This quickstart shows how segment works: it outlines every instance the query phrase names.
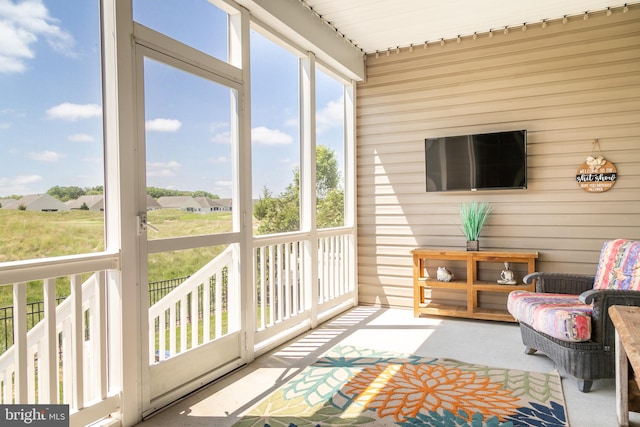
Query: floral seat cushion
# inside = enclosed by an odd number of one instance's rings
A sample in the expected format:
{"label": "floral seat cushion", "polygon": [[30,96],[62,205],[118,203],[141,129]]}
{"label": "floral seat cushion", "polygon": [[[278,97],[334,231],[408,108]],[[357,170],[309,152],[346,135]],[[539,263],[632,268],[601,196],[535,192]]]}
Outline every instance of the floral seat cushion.
{"label": "floral seat cushion", "polygon": [[538,293],[518,290],[510,293],[508,300],[508,310],[515,319],[532,327],[536,330],[563,341],[575,342],[588,341],[591,337],[591,321],[592,305],[580,303],[577,295]]}

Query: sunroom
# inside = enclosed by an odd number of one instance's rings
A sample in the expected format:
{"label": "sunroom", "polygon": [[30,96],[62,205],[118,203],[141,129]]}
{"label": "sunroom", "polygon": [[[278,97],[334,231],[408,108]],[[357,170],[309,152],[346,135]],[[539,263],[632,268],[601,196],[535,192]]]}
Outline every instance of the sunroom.
{"label": "sunroom", "polygon": [[[81,251],[59,244],[48,250],[33,249],[33,257],[0,258],[0,284],[12,300],[12,337],[0,359],[0,404],[68,404],[71,425],[134,425],[298,336],[353,308],[370,306],[414,309],[412,250],[419,247],[465,250],[458,212],[461,202],[490,202],[494,209],[481,237],[481,249],[537,253],[538,270],[593,274],[603,240],[619,237],[639,240],[640,186],[640,6],[603,0],[542,2],[524,7],[499,0],[480,5],[464,0],[425,5],[420,1],[376,2],[325,0],[206,0],[194,1],[105,0],[61,5],[55,1],[9,1],[0,12],[10,42],[0,45],[0,84],[9,97],[0,107],[0,131],[7,168],[0,178],[0,197],[48,192],[57,186],[102,188],[105,212],[92,212],[99,217],[72,217],[76,236],[89,232],[84,226],[97,218],[101,239]],[[489,191],[430,191],[425,166],[425,139],[509,131],[526,131],[525,185]],[[580,186],[574,175],[588,156],[602,156],[617,167],[617,181],[603,192]],[[224,212],[202,213],[197,198],[226,199]],[[26,215],[10,226],[14,244],[34,224]],[[191,197],[170,211],[155,206],[158,196]],[[35,322],[29,312],[32,301],[42,301],[41,316]],[[158,283],[176,279],[176,286],[154,295]],[[479,303],[500,306],[500,294]],[[62,284],[68,291],[63,302],[56,302]],[[31,214],[18,208],[10,214]]]}

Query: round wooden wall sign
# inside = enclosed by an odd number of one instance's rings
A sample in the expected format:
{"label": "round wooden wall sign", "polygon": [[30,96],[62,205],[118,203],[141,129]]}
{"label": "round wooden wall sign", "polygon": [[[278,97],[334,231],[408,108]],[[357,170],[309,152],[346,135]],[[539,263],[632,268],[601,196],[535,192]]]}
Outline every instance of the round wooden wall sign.
{"label": "round wooden wall sign", "polygon": [[578,169],[576,176],[576,181],[583,190],[596,193],[608,191],[614,185],[617,178],[617,171],[614,165],[601,156],[594,158],[590,156]]}

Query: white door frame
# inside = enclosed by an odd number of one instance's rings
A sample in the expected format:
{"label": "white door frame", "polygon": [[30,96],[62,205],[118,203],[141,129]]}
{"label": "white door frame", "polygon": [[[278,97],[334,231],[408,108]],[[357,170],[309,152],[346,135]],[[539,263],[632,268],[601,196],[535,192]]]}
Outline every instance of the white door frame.
{"label": "white door frame", "polygon": [[[242,308],[247,303],[246,290],[252,279],[251,272],[252,257],[246,257],[251,253],[251,227],[246,226],[246,208],[242,198],[251,200],[251,195],[244,195],[240,188],[250,188],[250,165],[247,172],[246,164],[250,164],[250,156],[246,151],[247,145],[241,143],[243,135],[246,139],[248,124],[241,125],[247,120],[240,115],[249,107],[243,105],[246,73],[234,66],[210,56],[134,22],[134,55],[137,138],[137,162],[138,176],[136,192],[141,207],[146,205],[146,154],[144,88],[144,58],[148,58],[216,83],[231,89],[232,99],[232,166],[234,185],[233,202],[233,232],[201,236],[189,236],[169,239],[147,240],[146,230],[140,229],[138,258],[140,292],[142,296],[140,306],[141,349],[149,348],[146,297],[148,286],[147,254],[206,246],[225,245],[236,245],[235,266],[240,294],[240,329],[220,339],[150,366],[148,354],[142,354],[142,388],[143,416],[149,415],[188,393],[246,363],[253,353],[247,351],[245,326],[247,325]],[[195,376],[193,366],[201,366],[202,372]],[[207,363],[192,363],[206,358]],[[243,168],[243,174],[238,173]]]}

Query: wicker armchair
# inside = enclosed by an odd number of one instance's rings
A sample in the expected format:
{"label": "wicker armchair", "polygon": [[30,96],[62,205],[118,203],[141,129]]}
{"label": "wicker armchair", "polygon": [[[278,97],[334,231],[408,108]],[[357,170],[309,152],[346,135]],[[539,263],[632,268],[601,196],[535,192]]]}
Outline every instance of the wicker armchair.
{"label": "wicker armchair", "polygon": [[[619,240],[604,243],[596,276],[538,272],[527,275],[523,280],[528,284],[535,282],[536,293],[530,293],[515,291],[510,294],[508,305],[513,306],[512,298],[528,296],[538,304],[518,309],[509,308],[515,318],[519,320],[522,339],[527,355],[539,351],[545,354],[560,368],[577,379],[580,391],[589,392],[595,379],[615,378],[615,331],[608,314],[608,307],[612,305],[640,306],[640,291],[636,290],[640,275],[638,253],[640,242],[625,241],[626,249],[623,267],[611,262],[621,259],[620,253],[613,251],[610,246]],[[552,305],[541,301],[546,296],[541,294],[559,294],[576,296],[576,303],[583,312],[568,310],[569,316],[561,319],[570,324],[570,316],[580,316],[590,322],[590,337],[586,340],[563,339],[538,330],[533,326],[534,322],[523,321],[522,311],[531,312],[539,307],[546,311]],[[617,282],[620,277],[626,280],[620,280],[620,287]],[[568,336],[577,331],[568,331]],[[602,287],[597,284],[606,281]],[[560,323],[556,317],[553,322]],[[610,276],[603,279],[606,274]]]}
{"label": "wicker armchair", "polygon": [[593,290],[594,276],[551,273],[534,273],[525,277],[525,283],[529,284],[536,280],[536,292],[570,294],[579,295],[580,301],[586,304],[593,304],[593,311],[591,317],[591,340],[584,342],[571,342],[558,339],[537,331],[526,323],[520,322],[522,339],[527,354],[532,354],[539,351],[546,355],[569,374],[577,378],[579,389],[583,392],[589,392],[595,379],[615,378],[615,331],[608,314],[608,306],[613,305],[629,305],[640,306],[640,292],[636,291],[612,290]]}

